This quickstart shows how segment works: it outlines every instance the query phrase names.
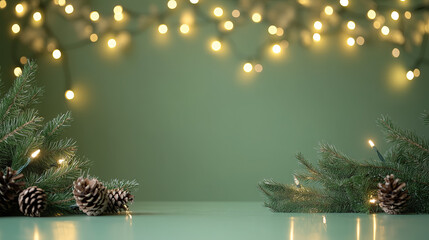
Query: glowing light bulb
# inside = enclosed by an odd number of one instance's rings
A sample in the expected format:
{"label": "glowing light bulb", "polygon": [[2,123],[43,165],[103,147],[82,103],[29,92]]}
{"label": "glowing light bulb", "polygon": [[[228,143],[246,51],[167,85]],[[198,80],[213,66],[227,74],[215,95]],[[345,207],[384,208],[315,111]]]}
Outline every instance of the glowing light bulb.
{"label": "glowing light bulb", "polygon": [[398,48],[394,48],[392,51],[392,55],[394,58],[398,58],[400,55],[400,50]]}
{"label": "glowing light bulb", "polygon": [[177,6],[177,2],[174,0],[169,0],[167,4],[168,8],[171,9],[175,9]]}
{"label": "glowing light bulb", "polygon": [[318,33],[314,33],[313,36],[313,41],[318,42],[321,40],[321,35]]}
{"label": "glowing light bulb", "polygon": [[404,14],[404,17],[409,20],[410,18],[411,20],[412,15],[410,11],[406,11]]}
{"label": "glowing light bulb", "polygon": [[374,204],[378,201],[376,199],[372,198],[368,201],[372,204]]}
{"label": "glowing light bulb", "polygon": [[8,3],[4,0],[0,0],[0,9],[2,9],[6,8],[7,4]]}
{"label": "glowing light bulb", "polygon": [[74,7],[70,4],[65,7],[65,11],[68,15],[69,14],[73,13],[74,9]]}
{"label": "glowing light bulb", "polygon": [[352,46],[356,45],[355,44],[355,39],[351,37],[350,36],[347,40],[347,45]]}
{"label": "glowing light bulb", "polygon": [[383,26],[381,29],[381,33],[384,35],[388,35],[390,31],[390,30],[387,26]]}
{"label": "glowing light bulb", "polygon": [[220,41],[216,40],[212,42],[211,47],[214,51],[219,51],[221,49],[222,45]]}
{"label": "glowing light bulb", "polygon": [[94,33],[93,32],[90,36],[90,41],[93,42],[97,42],[98,40],[98,35]]}
{"label": "glowing light bulb", "polygon": [[229,31],[233,29],[234,25],[232,21],[226,21],[224,24],[224,28]]}
{"label": "glowing light bulb", "polygon": [[377,14],[376,13],[373,9],[370,9],[367,13],[367,17],[372,20],[375,19]]}
{"label": "glowing light bulb", "polygon": [[60,159],[57,161],[59,165],[62,165],[65,161],[65,159]]}
{"label": "glowing light bulb", "polygon": [[238,18],[240,15],[240,11],[236,9],[232,11],[232,15],[234,18]]}
{"label": "glowing light bulb", "polygon": [[272,25],[268,27],[268,33],[272,35],[275,35],[277,32],[277,27],[273,25]]}
{"label": "glowing light bulb", "polygon": [[20,32],[20,28],[19,24],[15,24],[17,23],[13,24],[11,28],[12,32],[16,34]]}
{"label": "glowing light bulb", "polygon": [[324,9],[325,14],[328,15],[332,15],[334,11],[332,7],[328,5],[328,7],[327,5]]}
{"label": "glowing light bulb", "polygon": [[217,17],[221,17],[223,14],[223,9],[219,7],[217,7],[213,10],[213,14]]}
{"label": "glowing light bulb", "polygon": [[391,16],[392,19],[396,21],[397,20],[399,19],[399,13],[396,11],[392,11]]}
{"label": "glowing light bulb", "polygon": [[52,53],[52,55],[54,59],[58,59],[61,58],[62,53],[61,52],[59,49],[55,49]]}
{"label": "glowing light bulb", "polygon": [[158,28],[159,33],[164,34],[168,32],[168,28],[166,24],[160,24]]}
{"label": "glowing light bulb", "polygon": [[347,26],[348,29],[353,30],[356,28],[356,25],[354,21],[348,21]]}
{"label": "glowing light bulb", "polygon": [[256,23],[259,23],[262,19],[262,17],[260,13],[253,13],[251,19],[252,17],[252,21]]}
{"label": "glowing light bulb", "polygon": [[322,28],[322,23],[319,21],[315,21],[313,25],[316,30],[321,30]]}
{"label": "glowing light bulb", "polygon": [[39,12],[35,12],[33,15],[33,17],[34,21],[38,22],[41,21],[42,17],[41,13]]}
{"label": "glowing light bulb", "polygon": [[198,0],[191,0],[190,1],[192,4],[196,4],[200,1]]}
{"label": "glowing light bulb", "polygon": [[100,15],[99,14],[97,11],[92,11],[90,14],[90,20],[94,21],[94,22],[99,20]]}
{"label": "glowing light bulb", "polygon": [[15,10],[17,14],[20,14],[24,12],[24,5],[20,3],[15,6]]}
{"label": "glowing light bulb", "polygon": [[372,140],[368,140],[369,145],[372,147],[376,146],[375,145],[373,141]]}
{"label": "glowing light bulb", "polygon": [[13,73],[14,71],[14,75],[17,77],[21,76],[22,74],[22,69],[19,67],[15,67]]}
{"label": "glowing light bulb", "polygon": [[243,65],[243,70],[248,73],[252,71],[253,67],[251,63],[248,62]]}
{"label": "glowing light bulb", "polygon": [[273,53],[278,54],[282,51],[280,50],[282,50],[280,45],[278,44],[274,44],[276,45],[273,45],[272,49]]}
{"label": "glowing light bulb", "polygon": [[411,70],[406,73],[406,78],[411,81],[412,80],[414,79],[414,75],[413,70],[412,72]]}
{"label": "glowing light bulb", "polygon": [[123,7],[120,5],[116,5],[113,9],[114,14],[122,14],[123,10]]}
{"label": "glowing light bulb", "polygon": [[116,40],[112,38],[108,40],[107,44],[109,48],[115,48],[117,44]]}
{"label": "glowing light bulb", "polygon": [[364,45],[365,41],[364,37],[360,36],[358,38],[357,36],[356,43],[361,46]]}
{"label": "glowing light bulb", "polygon": [[420,75],[420,70],[417,68],[415,68],[413,72],[414,76],[415,77],[419,77]]}
{"label": "glowing light bulb", "polygon": [[31,158],[36,158],[39,154],[41,150],[39,149],[35,150],[31,155]]}
{"label": "glowing light bulb", "polygon": [[70,100],[74,99],[75,95],[73,91],[71,90],[67,90],[65,93],[65,98],[69,100]]}
{"label": "glowing light bulb", "polygon": [[182,24],[180,27],[180,32],[184,34],[185,34],[189,33],[190,29],[189,25],[187,24]]}
{"label": "glowing light bulb", "polygon": [[263,71],[263,66],[260,64],[256,64],[254,68],[256,72],[260,73],[261,72]]}
{"label": "glowing light bulb", "polygon": [[340,0],[340,5],[344,7],[347,7],[349,5],[349,1],[347,0]]}

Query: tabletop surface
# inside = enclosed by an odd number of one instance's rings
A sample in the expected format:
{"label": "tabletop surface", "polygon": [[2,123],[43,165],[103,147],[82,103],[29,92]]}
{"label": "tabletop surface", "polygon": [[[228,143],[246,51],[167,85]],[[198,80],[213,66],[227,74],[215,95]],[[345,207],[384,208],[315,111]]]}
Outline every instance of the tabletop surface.
{"label": "tabletop surface", "polygon": [[35,240],[52,239],[70,240],[85,239],[136,239],[163,240],[172,239],[176,240],[209,239],[217,240],[234,239],[258,240],[263,239],[299,240],[303,239],[320,240],[325,239],[334,240],[339,239],[343,240],[352,239],[362,240],[429,239],[429,215],[406,215],[392,216],[384,214],[312,214],[290,213],[273,213],[259,202],[137,202],[132,205],[132,215],[125,214],[113,216],[106,216],[90,217],[85,215],[71,216],[34,218],[26,217],[6,217],[0,218],[0,239],[31,239]]}

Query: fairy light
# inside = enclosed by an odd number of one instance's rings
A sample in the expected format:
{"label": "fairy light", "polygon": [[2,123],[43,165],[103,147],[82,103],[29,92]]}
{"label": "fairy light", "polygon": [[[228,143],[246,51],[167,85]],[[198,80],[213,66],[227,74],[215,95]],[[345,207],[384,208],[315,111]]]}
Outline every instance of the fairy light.
{"label": "fairy light", "polygon": [[367,12],[367,17],[372,20],[376,18],[377,14],[376,14],[375,10],[371,9]]}
{"label": "fairy light", "polygon": [[61,165],[65,163],[65,159],[60,159],[57,161],[59,165]]}
{"label": "fairy light", "polygon": [[385,26],[384,25],[381,29],[381,33],[386,36],[390,33],[390,31],[389,27]]}
{"label": "fairy light", "polygon": [[273,25],[272,25],[268,27],[268,33],[272,35],[275,35],[277,32],[277,27]]}
{"label": "fairy light", "polygon": [[282,51],[280,50],[282,50],[280,45],[278,44],[274,44],[272,47],[272,49],[273,53],[278,54]]}
{"label": "fairy light", "polygon": [[416,78],[420,76],[420,70],[417,68],[415,68],[413,72],[414,76],[415,78],[416,76]]}
{"label": "fairy light", "polygon": [[412,15],[410,11],[406,11],[404,14],[404,16],[407,20],[411,19]]}
{"label": "fairy light", "polygon": [[347,45],[352,46],[356,45],[355,44],[355,39],[351,37],[350,36],[347,40]]}
{"label": "fairy light", "polygon": [[16,23],[12,25],[11,29],[14,34],[16,34],[20,32],[20,25]]}
{"label": "fairy light", "polygon": [[61,52],[59,49],[55,49],[52,53],[52,55],[54,59],[58,59],[61,58],[62,53]]}
{"label": "fairy light", "polygon": [[299,182],[298,178],[294,175],[293,174],[294,182],[297,188],[301,188],[300,182]]}
{"label": "fairy light", "polygon": [[13,73],[14,71],[14,75],[17,77],[21,76],[22,75],[22,71],[21,67],[15,67]]}
{"label": "fairy light", "polygon": [[158,28],[158,32],[161,34],[166,34],[168,32],[168,28],[166,24],[160,24]]}
{"label": "fairy light", "polygon": [[253,22],[257,23],[261,22],[262,18],[262,17],[260,13],[256,12],[257,13],[253,13],[251,18]]}
{"label": "fairy light", "polygon": [[110,38],[112,39],[109,39],[107,43],[108,47],[113,49],[114,48],[116,47],[117,43],[115,39],[114,38]]}
{"label": "fairy light", "polygon": [[219,51],[221,49],[222,45],[220,41],[216,40],[215,40],[211,43],[211,47],[213,51]]}
{"label": "fairy light", "polygon": [[189,33],[190,29],[189,25],[187,24],[182,24],[179,29],[182,34],[186,34]]}
{"label": "fairy light", "polygon": [[167,4],[168,8],[171,9],[175,9],[177,6],[177,2],[174,0],[169,0]]}
{"label": "fairy light", "polygon": [[253,68],[253,67],[251,63],[248,62],[243,65],[243,70],[247,73],[251,72]]}
{"label": "fairy light", "polygon": [[340,5],[344,7],[347,7],[349,5],[349,1],[347,0],[340,0]]}
{"label": "fairy light", "polygon": [[65,7],[65,11],[68,15],[69,14],[73,13],[74,9],[73,5],[70,4]]}
{"label": "fairy light", "polygon": [[372,149],[375,145],[373,141],[372,140],[368,140],[368,142],[371,148],[372,146]]}
{"label": "fairy light", "polygon": [[115,21],[119,21],[118,22],[123,20],[124,19],[124,15],[121,13],[117,14],[114,14],[114,17]]}
{"label": "fairy light", "polygon": [[381,162],[385,162],[385,159],[384,158],[376,147],[374,143],[370,138],[368,141],[368,142],[372,149],[376,152],[378,157]]}
{"label": "fairy light", "polygon": [[314,42],[319,42],[321,39],[321,35],[318,33],[314,33],[312,37]]}
{"label": "fairy light", "polygon": [[90,20],[95,22],[98,21],[100,16],[98,12],[96,11],[92,11],[90,14]]}
{"label": "fairy light", "polygon": [[33,17],[34,21],[38,22],[41,21],[42,17],[41,13],[39,12],[35,12],[33,15]]}
{"label": "fairy light", "polygon": [[240,13],[241,14],[239,10],[236,9],[232,11],[232,15],[235,19],[236,18],[240,17]]}
{"label": "fairy light", "polygon": [[67,100],[71,100],[74,99],[75,95],[73,91],[71,90],[67,90],[65,93],[65,97]]}
{"label": "fairy light", "polygon": [[2,9],[6,8],[7,4],[8,3],[4,0],[0,0],[0,9]]}
{"label": "fairy light", "polygon": [[392,55],[394,58],[398,58],[400,55],[400,50],[398,48],[394,48],[392,51]]}
{"label": "fairy light", "polygon": [[406,73],[406,78],[411,81],[412,80],[414,79],[414,75],[413,70],[412,72],[411,70]]}
{"label": "fairy light", "polygon": [[347,28],[351,30],[354,30],[356,27],[356,25],[354,21],[348,21],[347,24]]}
{"label": "fairy light", "polygon": [[22,64],[26,64],[28,60],[27,57],[23,56],[20,58],[20,63]]}
{"label": "fairy light", "polygon": [[66,0],[58,0],[58,5],[61,6],[65,6],[66,4]]}
{"label": "fairy light", "polygon": [[123,12],[123,7],[120,5],[116,5],[113,9],[114,14],[122,14]]}
{"label": "fairy light", "polygon": [[196,4],[200,1],[198,0],[190,0],[190,3],[195,4]]}
{"label": "fairy light", "polygon": [[284,32],[283,28],[278,27],[277,30],[276,35],[279,36],[283,36]]}
{"label": "fairy light", "polygon": [[330,16],[331,15],[332,15],[334,11],[332,7],[328,5],[328,7],[327,5],[324,9],[325,14]]}
{"label": "fairy light", "polygon": [[213,10],[213,14],[217,17],[221,17],[223,14],[223,9],[219,7],[217,7]]}
{"label": "fairy light", "polygon": [[321,30],[323,25],[322,24],[320,21],[315,21],[313,25],[316,30]]}
{"label": "fairy light", "polygon": [[360,36],[356,38],[356,43],[360,46],[364,45],[365,41],[364,37]]}
{"label": "fairy light", "polygon": [[370,198],[369,202],[372,204],[374,204],[378,201],[374,198]]}
{"label": "fairy light", "polygon": [[21,15],[23,14],[25,9],[23,4],[20,3],[15,6],[15,10],[17,14],[17,15]]}
{"label": "fairy light", "polygon": [[380,29],[381,27],[381,23],[378,21],[374,21],[373,26],[375,29]]}
{"label": "fairy light", "polygon": [[234,25],[232,21],[226,21],[223,26],[224,26],[225,29],[229,31],[233,29]]}
{"label": "fairy light", "polygon": [[37,157],[41,151],[42,150],[38,149],[36,150],[31,154],[31,158],[33,158],[33,159]]}
{"label": "fairy light", "polygon": [[90,41],[93,42],[97,42],[98,40],[98,35],[94,33],[93,32],[90,36]]}
{"label": "fairy light", "polygon": [[391,18],[396,21],[399,19],[399,13],[396,11],[392,11],[391,14]]}
{"label": "fairy light", "polygon": [[255,71],[259,73],[263,71],[263,66],[260,64],[256,64],[254,67]]}

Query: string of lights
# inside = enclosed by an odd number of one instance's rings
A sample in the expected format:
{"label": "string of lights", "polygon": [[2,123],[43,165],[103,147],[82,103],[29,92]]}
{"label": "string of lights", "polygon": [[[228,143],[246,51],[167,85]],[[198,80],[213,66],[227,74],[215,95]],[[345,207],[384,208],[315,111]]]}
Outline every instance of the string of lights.
{"label": "string of lights", "polygon": [[[184,35],[191,33],[195,25],[212,25],[216,29],[209,43],[214,54],[220,52],[227,43],[231,48],[231,53],[242,60],[242,70],[247,73],[263,71],[262,61],[264,57],[263,52],[268,49],[278,56],[292,43],[308,46],[318,44],[329,36],[339,36],[347,47],[353,48],[363,46],[369,42],[382,41],[388,42],[392,48],[392,58],[398,58],[404,55],[410,56],[415,60],[407,66],[408,70],[404,78],[411,80],[420,76],[420,66],[428,61],[425,55],[429,30],[428,6],[421,4],[414,6],[407,0],[398,0],[394,3],[380,0],[369,0],[354,2],[348,0],[330,1],[291,0],[285,1],[269,0],[240,0],[227,3],[228,9],[221,2],[217,4],[195,0],[168,0],[165,7],[161,10],[155,8],[143,13],[118,5],[114,6],[110,14],[104,15],[92,8],[87,1],[77,0],[24,0],[14,5],[10,1],[0,0],[0,9],[14,11],[10,27],[13,40],[12,57],[17,64],[13,71],[16,76],[22,74],[22,65],[26,63],[28,58],[36,58],[49,53],[55,61],[61,59],[66,85],[65,96],[69,101],[75,97],[72,87],[72,72],[69,65],[68,51],[91,44],[104,43],[108,49],[119,49],[129,43],[134,35],[140,34],[155,26],[159,35],[166,35],[174,28]],[[254,52],[242,51],[232,37],[238,28],[258,23],[266,28],[266,40]],[[58,17],[75,25],[77,38],[75,42],[66,44],[57,34],[51,25],[53,20]],[[170,18],[179,16],[180,22],[172,25]]]}

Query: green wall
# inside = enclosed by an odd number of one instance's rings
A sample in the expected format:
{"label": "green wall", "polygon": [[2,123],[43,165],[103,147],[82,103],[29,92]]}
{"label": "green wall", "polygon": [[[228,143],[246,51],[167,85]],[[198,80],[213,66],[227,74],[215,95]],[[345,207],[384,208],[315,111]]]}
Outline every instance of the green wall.
{"label": "green wall", "polygon": [[[76,122],[67,134],[77,139],[80,146],[80,153],[95,161],[91,172],[102,178],[136,178],[141,184],[136,200],[262,200],[256,184],[265,177],[292,184],[292,173],[299,167],[294,157],[295,153],[302,152],[315,161],[317,156],[315,149],[319,141],[330,142],[351,156],[360,159],[377,157],[367,144],[367,139],[371,137],[383,151],[386,147],[374,121],[381,114],[389,114],[400,126],[412,128],[423,134],[429,133],[418,118],[420,113],[428,108],[429,68],[421,68],[422,76],[412,81],[405,80],[405,59],[392,59],[390,44],[374,42],[350,49],[335,37],[324,38],[320,46],[305,48],[297,44],[291,44],[281,57],[274,58],[268,54],[263,63],[263,73],[246,75],[241,70],[242,59],[237,59],[227,47],[221,54],[214,54],[208,50],[208,40],[214,36],[213,28],[201,26],[192,35],[184,37],[172,30],[165,36],[157,36],[155,28],[133,38],[127,49],[110,51],[106,48],[105,39],[96,44],[69,51],[76,100],[69,102],[64,101],[64,83],[60,65],[47,56],[39,59],[39,78],[47,91],[41,110],[46,117],[53,117],[60,111],[72,110]],[[9,35],[9,26],[3,21],[8,18],[4,14],[0,19],[2,77],[5,82],[12,82]],[[257,27],[239,30],[234,38],[244,50],[252,45],[248,39],[262,39],[265,30]],[[109,9],[115,5],[99,1],[99,7]]]}

